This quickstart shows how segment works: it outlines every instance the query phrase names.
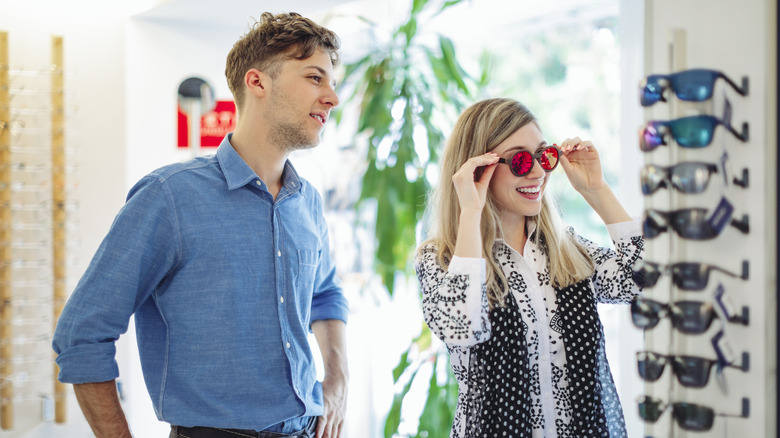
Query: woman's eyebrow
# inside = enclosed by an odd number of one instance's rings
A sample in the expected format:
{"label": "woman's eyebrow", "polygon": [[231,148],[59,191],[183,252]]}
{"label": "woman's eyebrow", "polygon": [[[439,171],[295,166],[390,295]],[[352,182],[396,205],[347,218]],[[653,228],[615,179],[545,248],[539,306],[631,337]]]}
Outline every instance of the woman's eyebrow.
{"label": "woman's eyebrow", "polygon": [[[512,151],[522,150],[526,150],[528,151],[533,150],[531,147],[523,145],[515,145],[517,146],[512,146],[507,149],[507,152]],[[547,142],[543,140],[539,145],[534,152],[534,153],[539,152],[547,147]]]}

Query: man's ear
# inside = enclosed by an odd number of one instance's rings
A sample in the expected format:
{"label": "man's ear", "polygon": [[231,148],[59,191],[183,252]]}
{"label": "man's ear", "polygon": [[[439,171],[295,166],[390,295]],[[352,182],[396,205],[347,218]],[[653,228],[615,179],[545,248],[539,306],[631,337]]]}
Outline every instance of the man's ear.
{"label": "man's ear", "polygon": [[247,91],[250,95],[261,98],[267,94],[271,83],[271,79],[269,75],[254,68],[250,68],[245,74],[244,80]]}

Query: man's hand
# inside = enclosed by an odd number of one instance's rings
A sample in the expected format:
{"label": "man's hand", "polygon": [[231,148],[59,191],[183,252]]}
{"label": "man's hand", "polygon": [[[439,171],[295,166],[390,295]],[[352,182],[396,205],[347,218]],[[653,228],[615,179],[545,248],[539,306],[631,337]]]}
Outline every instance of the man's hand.
{"label": "man's hand", "polygon": [[345,416],[347,402],[348,372],[346,357],[345,322],[338,320],[318,320],[313,322],[311,326],[322,354],[325,371],[322,383],[324,403],[324,413],[318,419],[316,430],[316,438],[340,438]]}
{"label": "man's hand", "polygon": [[324,402],[324,410],[323,415],[319,417],[316,430],[317,434],[317,438],[337,438],[341,436],[346,411],[347,399],[347,381],[345,377],[326,377],[322,382]]}

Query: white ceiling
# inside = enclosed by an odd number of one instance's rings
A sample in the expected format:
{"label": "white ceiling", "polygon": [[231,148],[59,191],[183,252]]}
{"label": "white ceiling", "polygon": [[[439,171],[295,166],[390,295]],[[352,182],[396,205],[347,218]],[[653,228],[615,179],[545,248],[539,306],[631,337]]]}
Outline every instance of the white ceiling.
{"label": "white ceiling", "polygon": [[279,12],[297,12],[303,15],[312,15],[321,13],[337,5],[350,2],[346,0],[288,0],[282,1],[231,0],[152,0],[143,10],[132,15],[136,18],[163,21],[171,21],[195,23],[207,22],[213,26],[237,27],[247,23],[251,17],[258,18],[263,11]]}

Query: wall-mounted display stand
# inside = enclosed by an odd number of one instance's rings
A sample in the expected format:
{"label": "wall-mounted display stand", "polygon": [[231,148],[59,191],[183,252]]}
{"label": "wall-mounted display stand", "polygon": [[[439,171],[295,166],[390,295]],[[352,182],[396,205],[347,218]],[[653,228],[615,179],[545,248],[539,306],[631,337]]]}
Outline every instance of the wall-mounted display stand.
{"label": "wall-mounted display stand", "polygon": [[10,303],[12,298],[11,285],[12,278],[11,219],[11,189],[11,131],[10,127],[11,115],[10,108],[9,49],[7,32],[0,32],[0,122],[5,125],[0,126],[0,203],[3,207],[0,211],[0,281],[0,321],[4,322],[0,324],[0,400],[0,428],[5,429],[13,428],[13,405],[10,401],[13,397],[13,386],[8,383],[13,370],[11,359],[13,355],[13,327],[5,322],[10,321],[12,316],[12,311]]}
{"label": "wall-mounted display stand", "polygon": [[55,35],[50,41],[51,53],[43,69],[27,69],[11,61],[8,32],[0,32],[0,205],[0,351],[0,430],[27,430],[42,421],[66,422],[67,387],[57,381],[58,371],[51,348],[52,333],[67,298],[67,269],[71,264],[69,230],[73,229],[72,216],[75,166],[68,162],[72,148],[66,145],[66,121],[72,112],[66,109],[66,76],[64,68],[63,38]]}
{"label": "wall-mounted display stand", "polygon": [[644,437],[774,437],[777,431],[776,356],[777,273],[774,269],[777,250],[777,144],[775,118],[769,109],[776,107],[776,2],[761,0],[745,3],[728,0],[690,0],[682,4],[673,0],[645,0],[645,79],[640,86],[640,103],[645,109],[645,123],[639,130],[638,144],[645,154],[641,182],[644,194],[645,264],[634,274],[646,285],[643,297],[632,303],[632,318],[637,326],[645,329],[645,345],[637,354],[637,371],[645,381],[645,396],[635,403],[623,402],[628,415],[633,410],[646,422]]}
{"label": "wall-mounted display stand", "polygon": [[[51,149],[52,228],[53,232],[52,241],[54,320],[55,325],[62,311],[67,297],[66,286],[66,263],[67,259],[66,248],[67,237],[66,232],[66,177],[65,140],[65,96],[63,38],[55,35],[52,39],[51,86],[52,117],[51,126]],[[64,423],[66,419],[66,386],[58,380],[59,369],[55,362],[54,369],[54,387],[55,419],[56,423]]]}

